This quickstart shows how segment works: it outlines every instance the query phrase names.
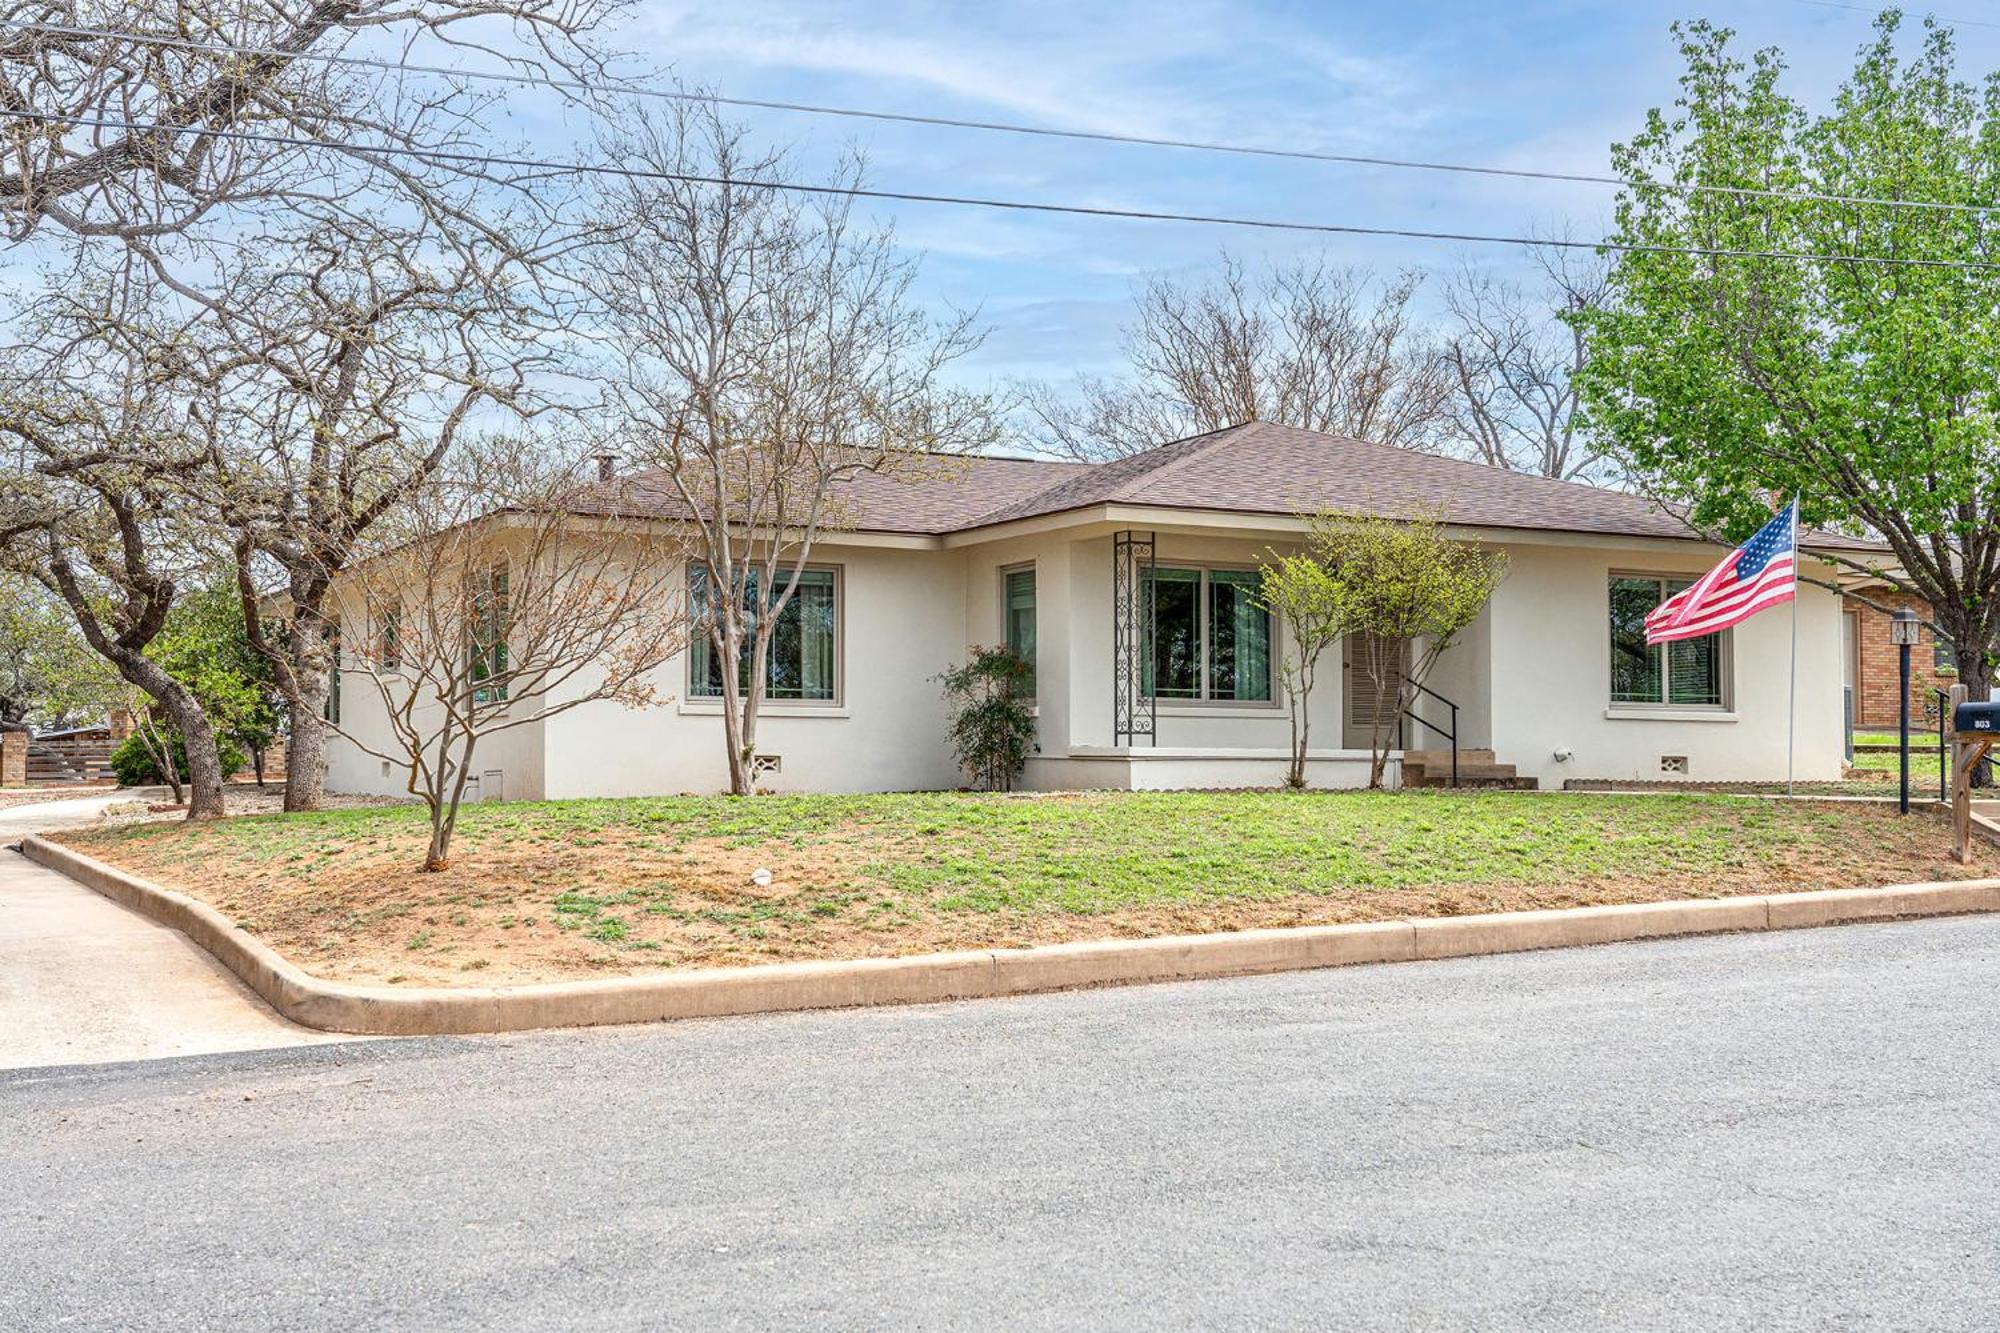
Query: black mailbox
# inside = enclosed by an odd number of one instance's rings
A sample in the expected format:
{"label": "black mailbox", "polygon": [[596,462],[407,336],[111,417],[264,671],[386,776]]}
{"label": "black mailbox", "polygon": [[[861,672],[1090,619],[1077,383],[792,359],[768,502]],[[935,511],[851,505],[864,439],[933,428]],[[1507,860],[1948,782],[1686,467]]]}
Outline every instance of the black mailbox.
{"label": "black mailbox", "polygon": [[2000,733],[2000,702],[1980,702],[1968,701],[1957,705],[1953,716],[1954,729],[1959,732],[1979,732]]}

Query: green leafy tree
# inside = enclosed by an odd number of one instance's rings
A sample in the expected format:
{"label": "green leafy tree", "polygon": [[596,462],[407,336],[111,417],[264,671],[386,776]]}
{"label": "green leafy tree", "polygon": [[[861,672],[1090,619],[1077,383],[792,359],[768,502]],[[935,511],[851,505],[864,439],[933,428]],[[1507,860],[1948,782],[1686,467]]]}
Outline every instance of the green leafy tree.
{"label": "green leafy tree", "polygon": [[969,660],[936,677],[953,709],[949,733],[957,757],[972,779],[991,791],[1008,791],[1024,768],[1034,743],[1035,719],[1024,693],[1034,673],[1031,665],[1007,646],[975,647]]}
{"label": "green leafy tree", "polygon": [[1261,602],[1287,629],[1288,648],[1281,663],[1280,676],[1287,698],[1290,727],[1291,760],[1286,785],[1299,790],[1306,786],[1306,759],[1309,747],[1309,702],[1321,656],[1349,631],[1353,608],[1342,580],[1311,554],[1276,555],[1261,567]]}
{"label": "green leafy tree", "polygon": [[1370,786],[1378,789],[1384,781],[1390,739],[1439,660],[1483,610],[1507,572],[1506,556],[1450,537],[1440,514],[1421,513],[1406,519],[1321,514],[1310,520],[1309,552],[1335,583],[1346,618],[1350,656],[1367,674],[1386,706],[1377,708],[1372,720]]}
{"label": "green leafy tree", "polygon": [[220,581],[186,592],[168,617],[165,627],[146,653],[189,689],[210,721],[218,740],[235,754],[235,765],[224,764],[225,775],[241,765],[243,753],[261,757],[277,733],[284,713],[269,659],[250,644],[239,594],[232,583]]}
{"label": "green leafy tree", "polygon": [[122,694],[122,687],[111,667],[84,642],[67,610],[39,584],[19,575],[0,571],[0,730],[25,730],[35,726],[60,727],[88,720],[102,720]]}
{"label": "green leafy tree", "polygon": [[[1659,498],[1683,504],[1693,527],[1717,538],[1737,541],[1761,524],[1782,497],[1801,496],[1803,521],[1880,534],[1895,553],[1887,581],[1928,601],[1977,698],[1991,689],[2000,617],[2000,244],[2000,179],[2000,75],[1976,87],[1957,76],[1950,30],[1927,23],[1919,49],[1906,60],[1896,50],[1901,16],[1889,11],[1826,111],[1812,114],[1784,90],[1783,56],[1769,49],[1739,59],[1729,31],[1698,22],[1675,29],[1686,65],[1675,107],[1651,112],[1637,136],[1612,148],[1617,173],[1629,180],[1784,192],[1788,198],[1634,185],[1620,195],[1612,239],[1626,246],[1677,248],[1624,252],[1614,264],[1605,301],[1574,316],[1589,346],[1582,389],[1590,424],[1635,480]],[[1804,199],[1802,194],[1926,202],[1924,208]],[[1803,260],[1756,257],[1774,251],[1826,257]]]}
{"label": "green leafy tree", "polygon": [[[149,727],[135,732],[114,748],[108,763],[121,786],[133,787],[164,783],[172,789],[176,801],[183,798],[183,776],[187,771],[187,758],[184,739],[174,732],[157,732]],[[233,771],[244,762],[244,755],[225,739],[218,739],[220,762],[225,771]]]}

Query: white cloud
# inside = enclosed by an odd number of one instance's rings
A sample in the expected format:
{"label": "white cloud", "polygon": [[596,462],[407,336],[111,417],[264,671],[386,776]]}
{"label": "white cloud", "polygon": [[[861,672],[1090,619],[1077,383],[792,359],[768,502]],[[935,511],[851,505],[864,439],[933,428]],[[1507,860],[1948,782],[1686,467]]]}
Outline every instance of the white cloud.
{"label": "white cloud", "polygon": [[1188,136],[1306,130],[1321,141],[1330,123],[1352,138],[1356,127],[1406,121],[1417,81],[1396,62],[1364,55],[1266,18],[1248,22],[1239,7],[1202,0],[1116,5],[1015,5],[940,18],[932,7],[819,5],[799,9],[767,8],[755,15],[700,1],[656,6],[645,14],[659,32],[659,49],[692,82],[718,81],[715,68],[732,65],[833,76],[864,85],[902,85],[947,95],[946,115],[981,108],[1051,126],[1124,134]]}

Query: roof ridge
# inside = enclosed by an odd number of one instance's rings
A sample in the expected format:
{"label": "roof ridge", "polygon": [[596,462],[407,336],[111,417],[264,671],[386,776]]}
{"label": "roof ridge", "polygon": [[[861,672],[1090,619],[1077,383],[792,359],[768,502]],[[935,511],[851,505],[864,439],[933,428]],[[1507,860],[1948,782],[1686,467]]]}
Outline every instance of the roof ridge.
{"label": "roof ridge", "polygon": [[1637,500],[1664,510],[1666,504],[1651,497],[1573,478],[1561,478],[1444,453],[1439,453],[1352,435],[1318,431],[1278,422],[1257,422],[1256,424],[1275,427],[1287,431],[1320,436],[1377,450],[1390,451],[1403,455],[1420,457],[1479,470],[1489,475],[1498,474],[1517,480],[1586,490],[1598,495],[1608,495]]}
{"label": "roof ridge", "polygon": [[[1137,452],[1094,462],[1064,461],[1078,470],[1069,476],[1056,478],[1047,486],[983,512],[959,525],[955,531],[969,531],[999,520],[1000,516],[1009,514],[1099,472],[1118,468],[1183,445],[1205,440],[1209,442],[1177,456],[1134,470],[1135,476],[1114,484],[1108,492],[1080,500],[1077,504],[1104,503],[1117,499],[1124,488],[1138,478],[1151,479],[1177,470],[1180,465],[1207,455],[1210,449],[1222,442],[1222,437],[1251,423],[1238,423],[1169,440]],[[1061,512],[1077,506],[1063,505],[1049,512]]]}
{"label": "roof ridge", "polygon": [[1160,446],[1160,450],[1204,440],[1205,442],[1151,468],[1142,470],[1118,483],[1101,499],[1105,502],[1131,498],[1130,493],[1139,484],[1150,484],[1176,474],[1231,442],[1230,436],[1262,423],[1254,419],[1212,431],[1185,437]]}

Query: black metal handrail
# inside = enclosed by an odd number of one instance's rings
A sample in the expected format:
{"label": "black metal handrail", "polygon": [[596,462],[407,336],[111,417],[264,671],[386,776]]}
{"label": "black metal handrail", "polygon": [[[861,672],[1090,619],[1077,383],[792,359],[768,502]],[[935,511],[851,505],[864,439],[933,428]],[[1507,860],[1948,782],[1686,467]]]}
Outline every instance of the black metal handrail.
{"label": "black metal handrail", "polygon": [[1439,735],[1443,735],[1451,741],[1451,787],[1456,788],[1459,784],[1459,752],[1458,723],[1459,705],[1420,683],[1406,681],[1417,693],[1435,700],[1450,710],[1451,724],[1449,730],[1441,728],[1424,717],[1413,713],[1415,698],[1398,719],[1399,748],[1407,750],[1407,722],[1413,718],[1420,725]]}

